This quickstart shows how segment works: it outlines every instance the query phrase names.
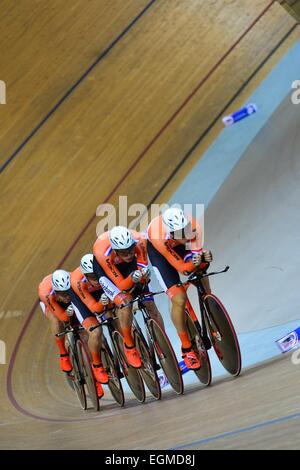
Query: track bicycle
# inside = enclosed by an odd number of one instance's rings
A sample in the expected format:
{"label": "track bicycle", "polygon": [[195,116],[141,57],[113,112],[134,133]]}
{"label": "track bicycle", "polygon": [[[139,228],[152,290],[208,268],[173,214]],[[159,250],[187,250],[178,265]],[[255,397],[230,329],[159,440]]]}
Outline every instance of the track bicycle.
{"label": "track bicycle", "polygon": [[217,296],[211,293],[206,293],[203,283],[204,278],[227,272],[230,269],[228,265],[224,270],[216,272],[207,273],[206,271],[200,271],[192,273],[188,278],[187,282],[181,284],[187,289],[191,284],[196,287],[198,296],[200,311],[201,325],[195,312],[189,300],[187,302],[185,311],[186,315],[187,327],[194,351],[198,354],[201,362],[201,368],[195,372],[200,381],[205,385],[209,385],[211,381],[211,368],[207,351],[213,346],[219,360],[224,367],[231,375],[236,376],[240,374],[242,365],[240,348],[236,333],[228,312]]}
{"label": "track bicycle", "polygon": [[87,389],[89,397],[95,410],[99,411],[100,408],[95,381],[92,370],[89,355],[85,341],[80,336],[80,332],[84,330],[82,326],[75,324],[67,323],[65,326],[65,331],[55,335],[58,337],[66,336],[66,345],[72,366],[73,367],[72,371],[66,374],[66,378],[68,383],[75,392],[79,401],[81,407],[85,410],[87,409],[87,399],[85,385]]}
{"label": "track bicycle", "polygon": [[[143,359],[143,351],[148,350],[152,365],[151,372],[154,378],[154,371],[157,371],[161,366],[173,390],[178,394],[182,394],[184,390],[182,375],[174,350],[168,337],[162,325],[150,316],[145,305],[145,301],[151,297],[165,293],[163,290],[162,292],[146,293],[142,292],[136,295],[135,299],[134,299],[123,306],[123,308],[129,305],[137,304],[137,308],[134,310],[133,327],[133,332],[136,345]],[[139,310],[141,312],[145,327],[146,333],[146,340],[136,318],[136,314]],[[145,371],[141,371],[144,379],[148,387],[147,378],[145,375]]]}
{"label": "track bicycle", "polygon": [[103,336],[103,342],[104,348],[101,352],[101,356],[105,367],[108,367],[108,375],[112,374],[113,379],[109,381],[109,387],[112,394],[118,403],[123,407],[124,401],[124,396],[122,387],[120,381],[124,376],[132,392],[138,401],[138,402],[143,403],[146,397],[143,380],[139,370],[131,366],[127,363],[124,351],[123,337],[116,327],[116,321],[119,319],[114,315],[115,311],[115,308],[108,308],[106,306],[104,312],[96,316],[100,324],[90,328],[91,332],[102,325],[106,326],[108,334],[110,338],[112,349],[109,348],[107,339]]}

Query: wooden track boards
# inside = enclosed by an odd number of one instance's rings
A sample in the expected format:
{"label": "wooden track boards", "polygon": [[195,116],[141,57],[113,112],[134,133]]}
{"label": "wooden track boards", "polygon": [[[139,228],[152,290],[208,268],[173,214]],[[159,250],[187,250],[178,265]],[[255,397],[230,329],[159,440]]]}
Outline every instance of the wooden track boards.
{"label": "wooden track boards", "polygon": [[[265,0],[223,1],[221,10],[217,1],[195,2],[188,0],[158,0],[53,114],[2,173],[1,196],[2,229],[1,240],[1,311],[21,311],[24,316],[1,322],[1,336],[7,341],[9,358],[25,318],[37,297],[36,288],[43,276],[55,269],[83,228],[92,217],[98,205],[107,200],[117,205],[119,193],[127,195],[129,204],[135,202],[149,203],[187,152],[240,87],[293,27],[295,21],[276,2],[238,43],[240,38],[270,3]],[[88,11],[81,6],[87,2],[74,1],[74,10],[69,10],[63,1],[51,2],[51,13],[42,2],[19,2],[14,9],[8,0],[4,3],[6,23],[1,33],[6,41],[1,53],[4,69],[0,78],[8,83],[8,104],[1,107],[0,162],[4,162],[105,48],[147,4],[143,1],[117,2],[91,0]],[[22,342],[14,369],[13,382],[16,395],[24,407],[48,415],[63,412],[72,417],[78,408],[73,404],[66,410],[65,385],[57,370],[54,351],[47,325],[40,312],[36,311]],[[94,219],[64,263],[67,270],[76,267],[82,254],[90,249],[95,237],[96,220]],[[1,404],[1,415],[10,422],[31,423],[9,407],[5,398]],[[171,182],[173,189],[180,181],[180,173]],[[1,366],[0,373],[2,380],[7,369]],[[34,432],[39,433],[43,428],[40,422]],[[44,371],[44,363],[50,367]],[[103,8],[99,13],[99,2]],[[299,37],[298,31],[292,37]]]}

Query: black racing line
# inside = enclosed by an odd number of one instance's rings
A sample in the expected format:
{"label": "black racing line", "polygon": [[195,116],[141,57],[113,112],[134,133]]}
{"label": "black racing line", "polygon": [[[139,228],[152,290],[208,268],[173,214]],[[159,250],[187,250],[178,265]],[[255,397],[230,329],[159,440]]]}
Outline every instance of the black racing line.
{"label": "black racing line", "polygon": [[51,117],[57,110],[77,88],[83,81],[94,69],[97,65],[103,61],[109,53],[121,40],[143,16],[157,0],[151,0],[146,6],[132,21],[112,42],[100,55],[93,63],[62,97],[40,122],[31,132],[13,153],[5,162],[0,168],[0,174],[4,171],[11,162],[17,157],[20,152],[24,147],[35,135]]}

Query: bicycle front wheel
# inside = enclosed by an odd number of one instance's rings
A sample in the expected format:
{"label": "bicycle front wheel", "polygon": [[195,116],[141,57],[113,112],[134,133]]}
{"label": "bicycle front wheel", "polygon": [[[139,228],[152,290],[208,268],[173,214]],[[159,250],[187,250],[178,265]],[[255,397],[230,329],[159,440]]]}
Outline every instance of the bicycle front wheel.
{"label": "bicycle front wheel", "polygon": [[174,391],[178,394],[183,394],[184,388],[181,371],[174,351],[169,339],[164,331],[158,323],[153,319],[149,319],[149,329],[151,333],[154,348],[159,362],[170,384]]}
{"label": "bicycle front wheel", "polygon": [[141,375],[149,390],[153,397],[158,401],[161,397],[161,389],[159,379],[156,372],[153,362],[151,359],[147,344],[145,340],[140,333],[135,330],[134,334],[135,338],[135,343],[141,358],[142,362],[142,367],[140,370]]}
{"label": "bicycle front wheel", "polygon": [[124,394],[120,378],[119,378],[113,356],[110,350],[108,345],[101,349],[101,359],[104,367],[109,377],[108,387],[113,397],[118,404],[123,408],[125,401]]}
{"label": "bicycle front wheel", "polygon": [[200,332],[188,313],[186,311],[186,323],[188,335],[192,345],[192,347],[199,359],[201,364],[201,368],[197,370],[194,370],[194,372],[201,383],[206,386],[210,385],[212,377],[211,370],[210,359],[202,339]]}
{"label": "bicycle front wheel", "polygon": [[95,383],[95,379],[92,371],[89,356],[86,350],[82,341],[77,341],[76,345],[77,347],[78,356],[82,365],[82,371],[85,383],[86,384],[90,399],[95,410],[99,411],[100,406],[99,404],[99,400]]}
{"label": "bicycle front wheel", "polygon": [[209,331],[212,344],[217,355],[224,368],[233,376],[239,376],[242,367],[241,360],[241,354],[238,339],[234,328],[228,313],[219,299],[214,294],[207,294],[204,298],[204,303],[206,311],[206,322],[208,331]]}
{"label": "bicycle front wheel", "polygon": [[125,357],[124,348],[123,337],[118,331],[114,331],[113,336],[112,336],[115,344],[118,355],[118,357],[123,373],[130,388],[132,392],[140,403],[144,402],[146,397],[144,385],[143,381],[138,369],[136,369],[132,366],[128,365]]}
{"label": "bicycle front wheel", "polygon": [[73,368],[72,372],[68,374],[68,378],[67,381],[72,380],[73,384],[73,388],[76,394],[82,409],[85,410],[87,409],[87,403],[86,396],[84,388],[84,382],[81,371],[77,356],[77,351],[70,346],[69,345],[68,351],[71,363]]}

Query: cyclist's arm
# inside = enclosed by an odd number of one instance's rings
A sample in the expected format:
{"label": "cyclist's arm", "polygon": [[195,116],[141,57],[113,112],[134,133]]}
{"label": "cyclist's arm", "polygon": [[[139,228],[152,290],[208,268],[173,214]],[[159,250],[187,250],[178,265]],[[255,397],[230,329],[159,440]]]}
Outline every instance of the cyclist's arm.
{"label": "cyclist's arm", "polygon": [[63,322],[67,322],[69,321],[69,317],[66,312],[64,308],[55,301],[52,295],[40,295],[40,300],[45,306],[45,314],[51,313],[55,315],[59,320]]}
{"label": "cyclist's arm", "polygon": [[94,313],[102,313],[104,309],[104,307],[101,302],[102,301],[96,301],[92,294],[90,293],[86,284],[78,280],[76,283],[77,285],[74,290],[79,297],[89,310]]}
{"label": "cyclist's arm", "polygon": [[167,240],[152,240],[151,242],[153,245],[167,260],[176,270],[182,274],[189,273],[194,271],[195,267],[192,262],[191,258],[192,256],[192,252],[187,252],[187,256],[183,260],[178,253],[169,246]]}
{"label": "cyclist's arm", "polygon": [[130,275],[124,279],[124,278],[116,266],[112,262],[109,257],[102,256],[102,258],[94,256],[94,261],[93,263],[94,271],[97,275],[100,283],[100,277],[107,277],[114,283],[116,287],[122,291],[126,291],[131,289],[134,285]]}
{"label": "cyclist's arm", "polygon": [[191,250],[193,252],[202,252],[203,247],[202,244],[202,240],[203,234],[202,229],[200,225],[195,218],[191,218],[191,224],[194,237],[190,242],[187,242],[187,248]]}
{"label": "cyclist's arm", "polygon": [[[84,322],[87,318],[92,317],[95,312],[91,311],[83,301],[81,297],[72,289],[70,289],[70,292],[71,302],[76,314],[78,320],[82,323],[84,327],[86,327]],[[87,330],[91,325],[87,325],[88,326]]]}
{"label": "cyclist's arm", "polygon": [[146,238],[142,237],[141,237],[138,244],[137,244],[136,248],[137,264],[138,268],[143,268],[148,267],[147,245],[147,241]]}
{"label": "cyclist's arm", "polygon": [[99,280],[104,292],[113,303],[119,307],[119,306],[132,300],[130,294],[124,293],[109,279],[105,276],[102,276]]}
{"label": "cyclist's arm", "polygon": [[118,288],[122,291],[128,291],[132,289],[132,288],[135,284],[132,279],[130,274],[129,276],[125,278],[124,279],[120,272],[119,275],[119,276],[114,278],[114,282]]}

